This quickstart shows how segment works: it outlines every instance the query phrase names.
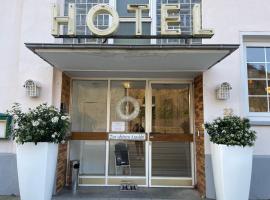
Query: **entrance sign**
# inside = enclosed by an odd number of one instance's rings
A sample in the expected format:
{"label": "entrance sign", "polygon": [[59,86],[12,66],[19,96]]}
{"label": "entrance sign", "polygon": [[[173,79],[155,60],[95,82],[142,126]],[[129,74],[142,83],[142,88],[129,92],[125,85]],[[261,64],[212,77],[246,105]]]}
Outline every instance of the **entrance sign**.
{"label": "entrance sign", "polygon": [[146,134],[144,133],[109,133],[108,139],[111,140],[122,140],[137,141],[142,141],[146,140]]}
{"label": "entrance sign", "polygon": [[[125,18],[120,18],[116,10],[112,7],[106,4],[99,4],[92,7],[89,11],[86,18],[86,23],[88,27],[91,32],[93,37],[107,37],[112,36],[118,29],[120,21]],[[181,28],[171,30],[168,26],[177,24],[180,28],[180,23],[181,21],[179,11],[180,13],[180,4],[161,4],[161,18],[160,16],[161,31],[160,35],[151,35],[150,38],[160,38],[161,36],[166,37],[176,36],[178,39],[182,36],[181,32]],[[53,19],[52,20],[52,29],[51,34],[56,37],[60,37],[60,25],[68,25],[67,37],[76,37],[76,6],[74,3],[68,5],[68,16],[60,16],[59,7],[55,4],[53,5],[52,12]],[[190,36],[194,37],[207,38],[211,38],[214,34],[213,30],[207,29],[202,29],[201,14],[201,8],[200,4],[195,4],[192,11],[193,25],[193,30]],[[135,12],[135,30],[134,37],[142,38],[144,37],[137,37],[142,35],[142,18],[143,20],[142,13],[150,10],[148,4],[128,4],[126,9],[130,12]],[[95,26],[94,22],[96,17],[101,14],[109,14],[111,17],[111,22],[109,27],[105,29],[101,29]],[[87,38],[88,35],[81,36]],[[62,35],[63,39],[66,35]],[[149,38],[146,34],[145,38]]]}

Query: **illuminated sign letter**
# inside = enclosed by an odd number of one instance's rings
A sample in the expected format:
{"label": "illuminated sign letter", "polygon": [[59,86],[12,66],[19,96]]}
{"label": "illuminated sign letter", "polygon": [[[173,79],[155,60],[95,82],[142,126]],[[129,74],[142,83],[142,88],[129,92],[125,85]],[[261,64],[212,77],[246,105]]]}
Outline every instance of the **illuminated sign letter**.
{"label": "illuminated sign letter", "polygon": [[68,26],[68,30],[67,34],[70,35],[76,35],[76,28],[75,30],[76,24],[76,13],[75,4],[69,4],[68,11],[68,16],[58,16],[60,15],[60,11],[59,6],[58,7],[55,3],[52,8],[52,16],[53,20],[51,33],[53,36],[57,36],[60,34],[60,30],[59,29],[60,25],[64,25],[67,24]]}
{"label": "illuminated sign letter", "polygon": [[[98,4],[90,9],[87,15],[87,25],[92,33],[99,36],[107,36],[111,35],[118,29],[119,23],[119,17],[117,12],[112,8],[106,4]],[[104,13],[110,14],[112,17],[112,21],[111,26],[105,29],[100,29],[95,26],[94,22],[96,17],[100,14],[106,14]]]}
{"label": "illuminated sign letter", "polygon": [[179,35],[181,34],[181,30],[180,28],[177,30],[170,30],[169,28],[169,24],[179,24],[180,22],[180,15],[172,15],[173,12],[179,12],[180,8],[180,4],[162,4],[161,7],[161,35]]}
{"label": "illuminated sign letter", "polygon": [[201,21],[201,9],[200,4],[195,4],[193,8],[193,36],[198,37],[203,37],[208,36],[210,37],[214,35],[214,31],[209,29],[200,29],[202,28]]}
{"label": "illuminated sign letter", "polygon": [[136,33],[134,34],[138,35],[142,35],[142,20],[141,22],[142,16],[142,12],[148,10],[149,10],[149,5],[145,4],[128,4],[127,9],[131,12],[135,12],[136,16]]}

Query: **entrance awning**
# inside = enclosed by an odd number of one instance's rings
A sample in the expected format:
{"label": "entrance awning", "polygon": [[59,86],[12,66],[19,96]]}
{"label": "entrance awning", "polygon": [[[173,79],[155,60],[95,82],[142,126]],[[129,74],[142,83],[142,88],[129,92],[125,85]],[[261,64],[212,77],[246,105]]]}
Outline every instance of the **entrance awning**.
{"label": "entrance awning", "polygon": [[74,77],[87,77],[91,76],[100,77],[116,76],[131,77],[136,73],[136,76],[149,77],[159,76],[166,77],[183,77],[190,78],[210,68],[225,58],[237,49],[239,45],[161,45],[115,45],[101,44],[97,45],[79,44],[52,44],[26,43],[26,47],[31,50],[40,57],[53,66],[62,70]]}

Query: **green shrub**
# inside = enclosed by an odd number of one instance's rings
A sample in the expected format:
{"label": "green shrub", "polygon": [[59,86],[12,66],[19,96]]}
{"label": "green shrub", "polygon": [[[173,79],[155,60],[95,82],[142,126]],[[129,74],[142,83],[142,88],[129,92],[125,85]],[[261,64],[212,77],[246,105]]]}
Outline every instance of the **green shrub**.
{"label": "green shrub", "polygon": [[205,128],[210,137],[210,141],[217,144],[221,144],[229,146],[253,146],[255,142],[256,138],[256,132],[252,130],[250,130],[250,124],[249,119],[243,118],[241,118],[237,116],[225,116],[224,118],[220,118],[220,117],[216,119],[211,123],[207,123],[205,124]]}
{"label": "green shrub", "polygon": [[66,135],[69,130],[70,124],[70,117],[67,115],[61,112],[53,106],[49,106],[46,104],[42,104],[33,109],[29,108],[28,112],[23,112],[19,104],[14,104],[11,110],[7,111],[9,115],[11,115],[13,119],[12,135],[12,139],[14,139],[17,143],[22,144],[28,142],[33,142],[36,144],[39,142],[64,143],[65,143]]}

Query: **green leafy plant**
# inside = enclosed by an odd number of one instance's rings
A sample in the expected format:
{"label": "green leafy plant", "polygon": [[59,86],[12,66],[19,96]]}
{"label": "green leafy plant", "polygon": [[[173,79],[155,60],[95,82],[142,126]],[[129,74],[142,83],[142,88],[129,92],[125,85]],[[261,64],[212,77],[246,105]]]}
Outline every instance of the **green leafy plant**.
{"label": "green leafy plant", "polygon": [[250,123],[249,119],[243,118],[241,118],[237,116],[225,116],[224,118],[220,118],[220,117],[216,119],[211,123],[205,123],[205,128],[210,137],[210,141],[217,144],[223,144],[229,146],[253,146],[256,139],[256,133],[254,130],[250,130]]}
{"label": "green leafy plant", "polygon": [[13,117],[12,137],[17,143],[22,144],[28,142],[33,142],[36,144],[39,142],[64,143],[65,143],[67,132],[69,131],[70,123],[70,118],[68,115],[61,112],[56,108],[52,106],[48,106],[47,104],[42,104],[33,109],[29,108],[28,112],[23,112],[19,104],[15,103],[12,107],[12,109],[6,112]]}

